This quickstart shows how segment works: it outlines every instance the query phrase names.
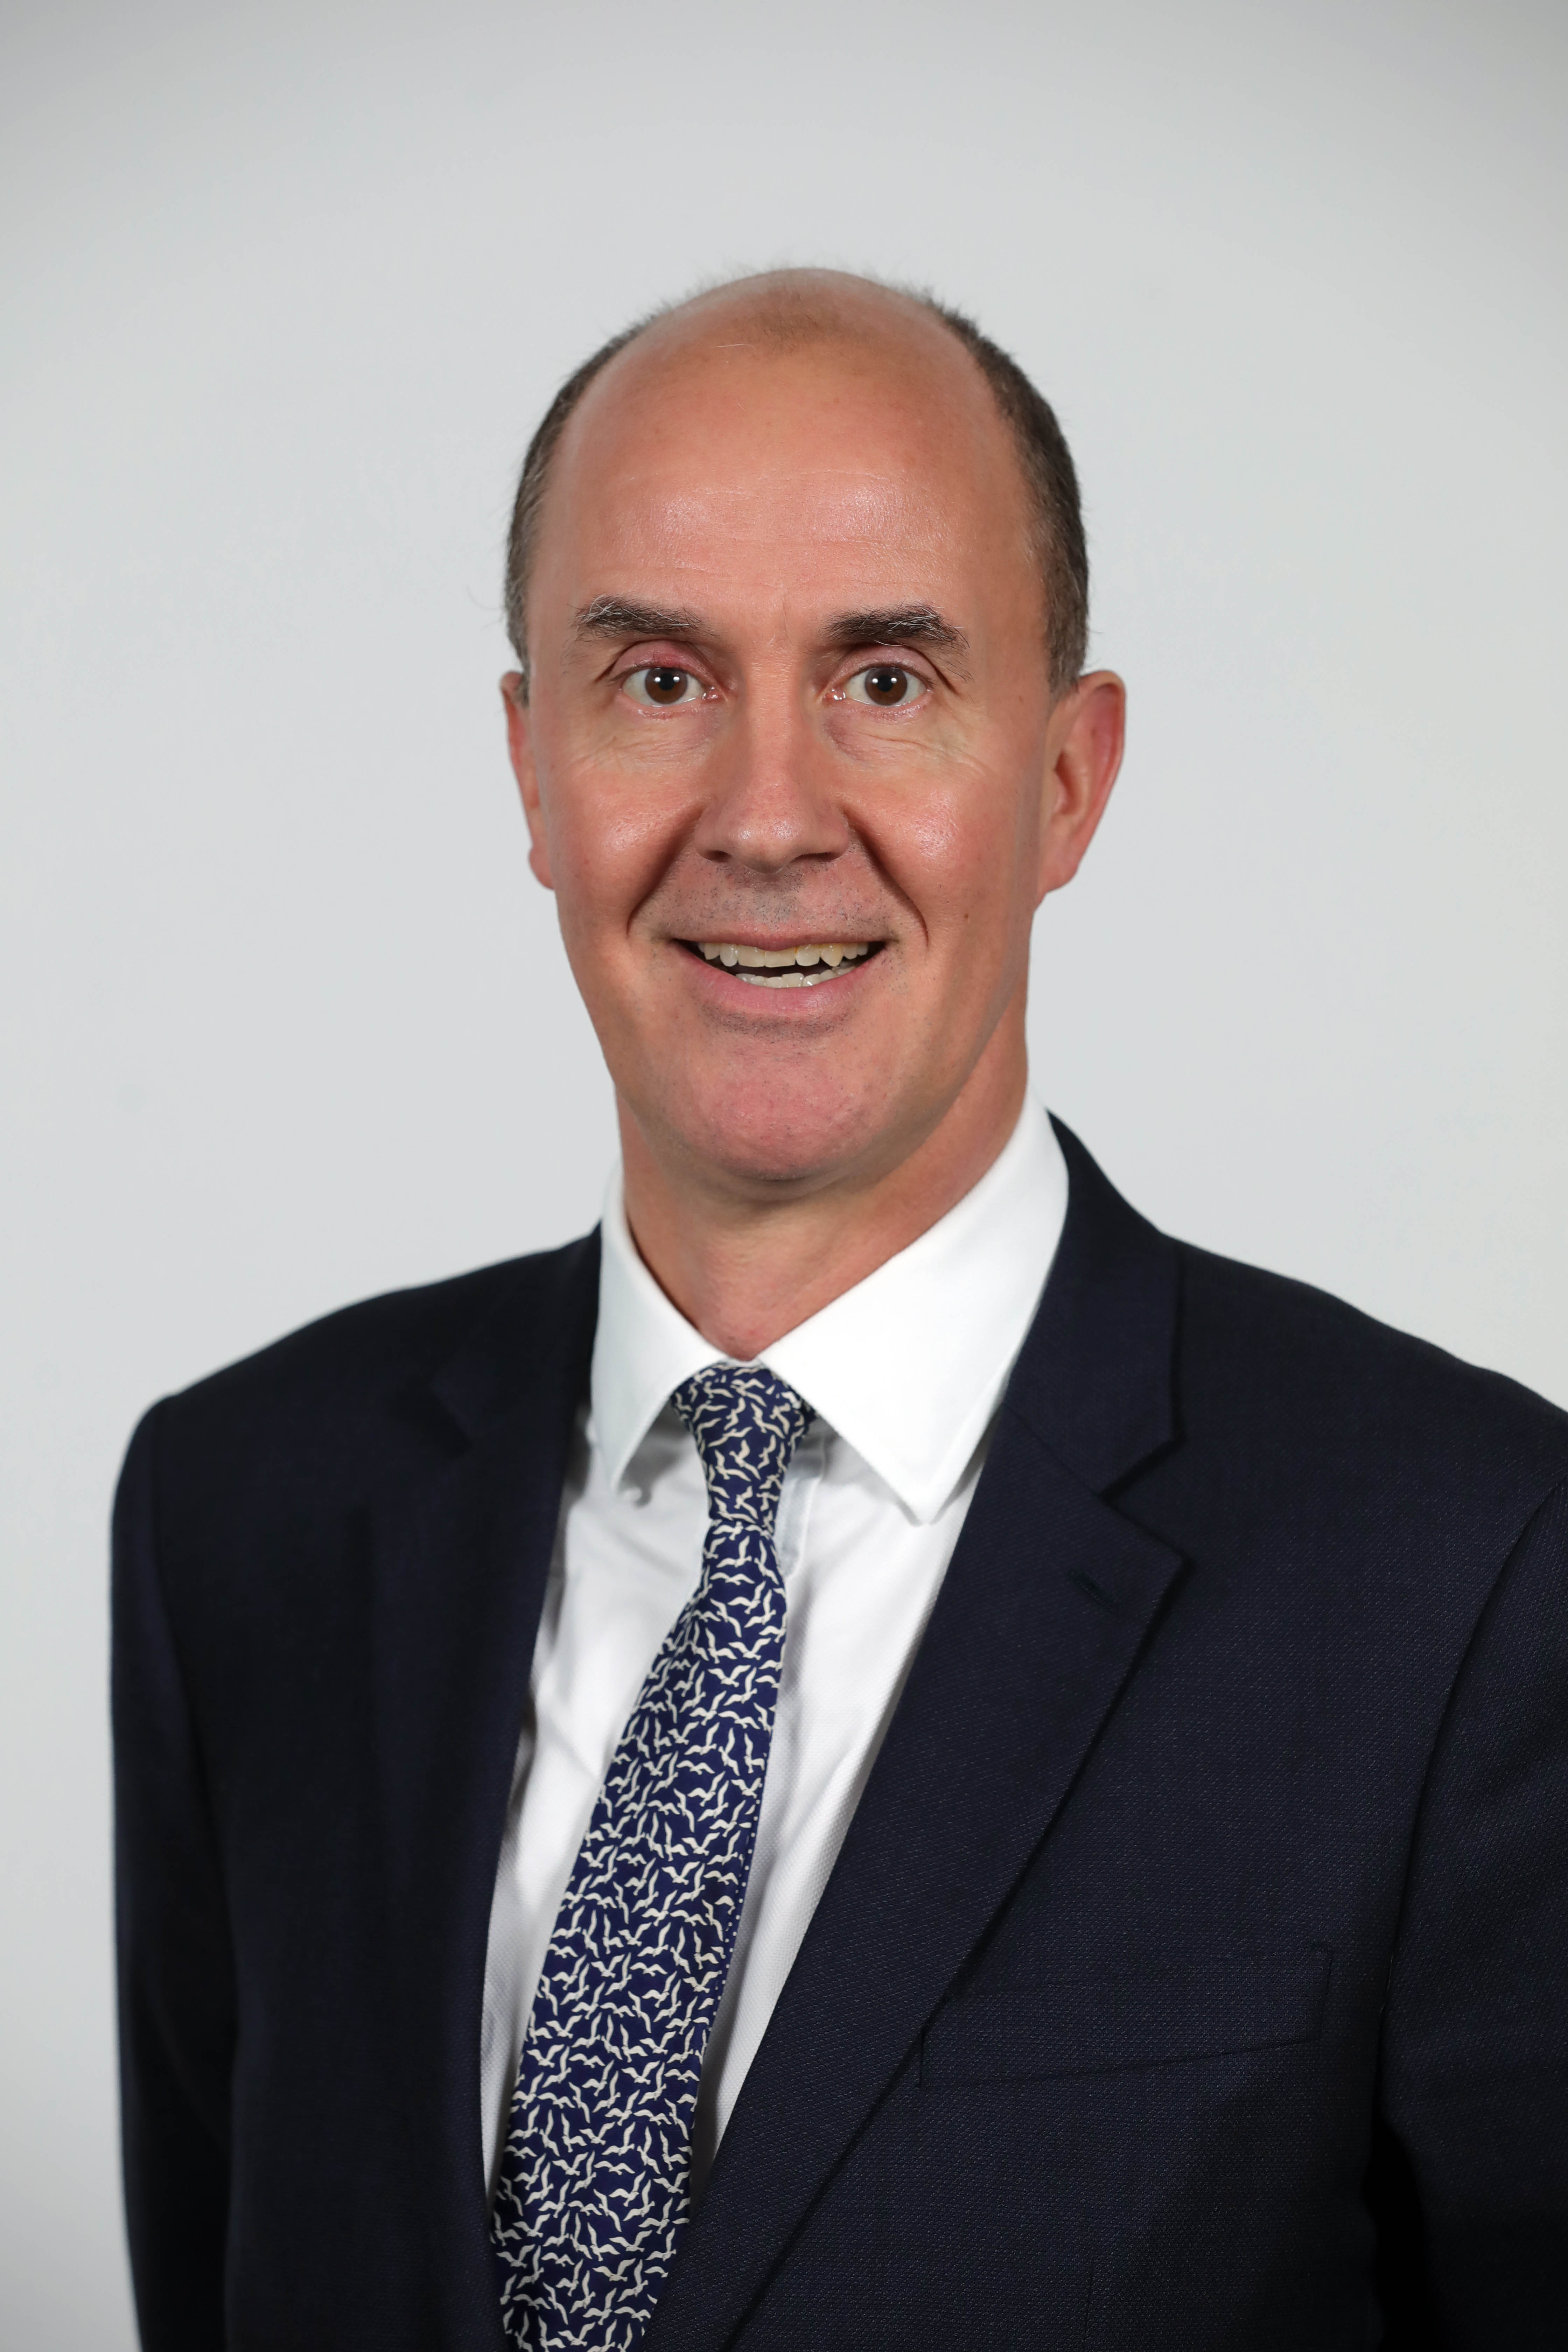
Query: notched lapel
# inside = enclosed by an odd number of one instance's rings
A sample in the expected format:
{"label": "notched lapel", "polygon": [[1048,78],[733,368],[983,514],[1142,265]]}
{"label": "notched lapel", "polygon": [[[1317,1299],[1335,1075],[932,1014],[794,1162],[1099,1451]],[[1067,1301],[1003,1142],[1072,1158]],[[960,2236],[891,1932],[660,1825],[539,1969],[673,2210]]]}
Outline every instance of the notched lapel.
{"label": "notched lapel", "polygon": [[1121,1202],[1075,1139],[1063,1133],[1072,1177],[1068,1220],[1040,1312],[1019,1360],[963,1534],[898,1708],[833,1874],[743,2087],[712,2174],[646,2341],[647,2352],[719,2352],[745,2319],[810,2209],[1051,1826],[1138,1657],[1182,1560],[1176,1552],[1120,1515],[1101,1493],[1170,1438],[1176,1287],[1174,1250]]}
{"label": "notched lapel", "polygon": [[[597,1297],[597,1238],[521,1268],[521,1282],[431,1384],[459,1449],[441,1465],[378,1503],[374,1527],[376,1745],[388,1947],[401,2022],[399,2048],[387,2055],[401,2077],[416,2201],[429,2235],[433,2290],[452,2318],[451,2342],[483,2340],[467,2332],[494,2302],[481,2159],[478,2080],[484,1967],[495,1874],[574,1416],[585,1391]],[[493,2343],[502,2344],[497,2303]]]}

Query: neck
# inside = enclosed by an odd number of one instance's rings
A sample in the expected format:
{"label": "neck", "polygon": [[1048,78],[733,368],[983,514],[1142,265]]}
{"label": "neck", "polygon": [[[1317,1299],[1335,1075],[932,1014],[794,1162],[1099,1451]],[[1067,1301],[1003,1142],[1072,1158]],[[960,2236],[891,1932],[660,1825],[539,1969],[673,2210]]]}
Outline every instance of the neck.
{"label": "neck", "polygon": [[923,1136],[889,1168],[868,1171],[864,1166],[772,1195],[712,1171],[698,1174],[668,1165],[624,1102],[618,1103],[627,1222],[640,1255],[666,1294],[704,1338],[725,1355],[746,1361],[863,1279],[924,1233],[973,1188],[999,1155],[1016,1128],[1026,1091],[1026,1066],[1021,1017],[1012,1036],[996,1035],[959,1095]]}

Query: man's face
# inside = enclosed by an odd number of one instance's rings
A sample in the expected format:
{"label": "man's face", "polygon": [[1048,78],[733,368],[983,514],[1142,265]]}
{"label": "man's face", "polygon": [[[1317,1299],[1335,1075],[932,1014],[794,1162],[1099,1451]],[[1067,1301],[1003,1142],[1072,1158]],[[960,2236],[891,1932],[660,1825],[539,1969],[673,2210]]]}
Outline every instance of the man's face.
{"label": "man's face", "polygon": [[654,331],[593,385],[557,450],[530,588],[531,699],[509,711],[538,877],[556,891],[565,945],[624,1108],[665,1163],[747,1193],[874,1182],[911,1153],[999,1053],[1022,1057],[1022,1019],[1031,917],[1044,891],[1070,875],[1099,812],[1069,823],[1075,703],[1051,705],[1041,587],[1027,545],[1026,499],[1009,436],[969,358],[936,322],[894,311],[862,336],[771,348],[740,310]]}

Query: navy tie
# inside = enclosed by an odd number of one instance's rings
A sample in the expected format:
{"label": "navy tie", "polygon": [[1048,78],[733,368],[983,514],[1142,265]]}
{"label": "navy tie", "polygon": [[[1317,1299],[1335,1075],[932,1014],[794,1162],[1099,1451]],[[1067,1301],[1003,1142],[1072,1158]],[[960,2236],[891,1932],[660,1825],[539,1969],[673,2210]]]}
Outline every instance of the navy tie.
{"label": "navy tie", "polygon": [[658,1653],[613,1757],[554,1925],[525,2038],[492,2221],[507,2338],[531,2352],[632,2352],[650,2319],[685,2226],[692,2129],[704,2051],[723,1993],[752,1863],[779,1685],[786,1613],[773,1529],[784,1474],[812,1412],[787,1385],[763,1367],[713,1367],[681,1385],[671,1401],[695,1439],[706,1473],[710,1515],[700,1582]]}

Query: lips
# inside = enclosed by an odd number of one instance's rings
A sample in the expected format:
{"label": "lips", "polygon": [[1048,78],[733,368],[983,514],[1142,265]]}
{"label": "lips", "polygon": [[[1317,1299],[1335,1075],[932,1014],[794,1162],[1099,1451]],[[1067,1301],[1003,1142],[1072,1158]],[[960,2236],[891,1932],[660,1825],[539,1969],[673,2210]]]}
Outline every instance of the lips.
{"label": "lips", "polygon": [[804,942],[773,950],[739,943],[702,941],[686,943],[705,961],[721,966],[738,980],[750,984],[772,989],[810,987],[845,976],[881,948],[881,941],[832,942]]}

